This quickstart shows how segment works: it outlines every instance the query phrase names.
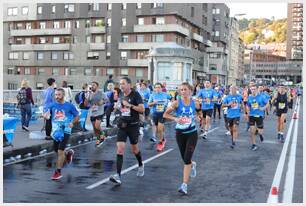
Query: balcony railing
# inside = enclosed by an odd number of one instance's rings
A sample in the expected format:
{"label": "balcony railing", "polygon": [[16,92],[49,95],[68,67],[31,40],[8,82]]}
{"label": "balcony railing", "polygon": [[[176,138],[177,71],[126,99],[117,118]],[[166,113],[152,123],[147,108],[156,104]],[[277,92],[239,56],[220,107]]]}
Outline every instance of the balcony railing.
{"label": "balcony railing", "polygon": [[11,30],[10,33],[11,36],[37,36],[54,35],[67,35],[71,34],[71,29],[69,28],[63,28],[59,29],[29,29],[15,30]]}
{"label": "balcony railing", "polygon": [[180,25],[176,24],[165,24],[157,25],[154,24],[150,25],[134,25],[134,32],[140,32],[144,33],[149,32],[149,33],[156,32],[175,32],[180,33],[186,36],[189,36],[190,33],[189,30]]}
{"label": "balcony railing", "polygon": [[11,45],[11,50],[14,51],[32,51],[41,50],[45,51],[56,50],[70,50],[70,44],[66,43],[64,44],[27,44],[17,45],[15,44]]}

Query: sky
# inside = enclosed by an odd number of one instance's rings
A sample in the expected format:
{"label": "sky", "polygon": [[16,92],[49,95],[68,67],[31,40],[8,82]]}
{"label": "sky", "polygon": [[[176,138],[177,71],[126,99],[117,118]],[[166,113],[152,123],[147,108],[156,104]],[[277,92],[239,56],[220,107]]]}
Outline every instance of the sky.
{"label": "sky", "polygon": [[226,4],[230,9],[230,16],[232,17],[236,14],[241,14],[243,13],[247,15],[241,16],[236,16],[237,19],[246,18],[248,19],[253,18],[266,18],[271,19],[273,15],[276,19],[287,18],[287,3],[266,3],[262,2],[260,3],[226,3]]}

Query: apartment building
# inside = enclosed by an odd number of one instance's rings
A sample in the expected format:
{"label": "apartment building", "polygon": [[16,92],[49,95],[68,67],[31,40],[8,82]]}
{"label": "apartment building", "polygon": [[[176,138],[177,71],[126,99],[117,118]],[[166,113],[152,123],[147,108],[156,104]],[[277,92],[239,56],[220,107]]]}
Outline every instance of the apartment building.
{"label": "apartment building", "polygon": [[4,89],[17,89],[22,79],[27,78],[30,82],[30,86],[35,89],[42,89],[46,87],[46,79],[53,76],[59,85],[65,79],[73,89],[80,89],[83,82],[99,81],[102,85],[111,73],[117,80],[122,76],[129,76],[134,81],[148,78],[148,61],[145,57],[152,46],[170,42],[191,49],[194,59],[194,68],[193,79],[200,77],[206,78],[206,74],[208,70],[208,50],[212,45],[211,41],[212,25],[212,4],[200,3],[115,3],[57,3],[29,4],[23,3],[15,4],[4,4],[3,10],[4,18],[4,68]]}
{"label": "apartment building", "polygon": [[239,78],[238,74],[239,54],[239,24],[237,19],[233,17],[231,17],[230,20],[229,40],[228,44],[229,50],[230,51],[228,57],[228,70],[227,81],[228,85],[237,85],[237,82]]}

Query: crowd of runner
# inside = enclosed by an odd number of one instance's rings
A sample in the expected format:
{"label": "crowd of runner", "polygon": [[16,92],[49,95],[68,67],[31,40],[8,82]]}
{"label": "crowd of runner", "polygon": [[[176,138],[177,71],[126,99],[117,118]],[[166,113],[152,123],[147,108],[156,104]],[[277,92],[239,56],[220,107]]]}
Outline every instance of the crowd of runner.
{"label": "crowd of runner", "polygon": [[[257,136],[262,143],[264,139],[264,122],[266,116],[273,113],[277,116],[277,134],[275,138],[282,144],[285,140],[284,133],[287,111],[293,108],[293,102],[297,97],[303,95],[300,87],[292,88],[281,85],[270,87],[258,84],[252,81],[245,87],[213,85],[208,81],[194,85],[185,82],[178,86],[177,91],[169,93],[163,83],[156,83],[152,86],[149,82],[141,81],[134,85],[128,77],[122,77],[118,85],[109,78],[104,87],[104,92],[99,89],[99,83],[84,84],[82,92],[78,93],[75,98],[76,105],[65,99],[66,91],[62,88],[57,88],[54,93],[54,102],[47,98],[55,86],[55,79],[47,80],[51,90],[47,89],[45,93],[47,101],[44,105],[44,116],[48,125],[48,136],[54,140],[54,149],[58,155],[57,167],[51,179],[56,181],[62,177],[61,170],[64,164],[71,162],[74,151],[66,148],[72,128],[78,121],[78,113],[76,108],[87,109],[94,129],[94,134],[97,138],[96,145],[100,146],[105,143],[105,134],[101,126],[101,122],[106,116],[107,127],[117,127],[116,173],[108,179],[116,185],[121,185],[121,174],[127,138],[129,139],[132,153],[134,154],[139,166],[137,176],[144,176],[144,165],[142,161],[142,154],[138,145],[145,131],[151,127],[154,135],[149,137],[151,142],[156,144],[156,152],[162,152],[166,146],[165,129],[165,121],[173,121],[175,125],[175,137],[184,164],[183,173],[183,182],[177,191],[186,195],[189,177],[195,178],[197,163],[191,160],[199,139],[208,140],[214,136],[209,133],[211,126],[211,121],[224,121],[226,132],[225,136],[229,136],[231,144],[228,146],[234,150],[237,146],[238,130],[241,118],[245,118],[247,122],[245,129],[250,133],[250,150],[254,151],[258,150]],[[116,117],[112,125],[110,121],[110,116],[113,111]]]}

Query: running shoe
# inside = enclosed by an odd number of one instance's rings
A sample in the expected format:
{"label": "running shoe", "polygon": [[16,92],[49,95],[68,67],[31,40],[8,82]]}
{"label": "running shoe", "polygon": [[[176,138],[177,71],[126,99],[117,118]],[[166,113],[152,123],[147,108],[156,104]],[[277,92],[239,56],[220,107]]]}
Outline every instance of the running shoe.
{"label": "running shoe", "polygon": [[66,153],[66,163],[69,164],[71,163],[73,158],[74,152],[74,150],[73,149],[69,149]]}
{"label": "running shoe", "polygon": [[162,142],[159,142],[156,146],[156,150],[158,151],[162,151],[163,147],[163,146]]}
{"label": "running shoe", "polygon": [[151,137],[150,140],[151,142],[155,143],[157,141],[155,137]]}
{"label": "running shoe", "polygon": [[231,146],[229,146],[233,149],[234,149],[236,145],[235,142],[232,142]]}
{"label": "running shoe", "polygon": [[252,151],[256,151],[258,149],[257,145],[253,144],[251,148]]}
{"label": "running shoe", "polygon": [[196,161],[195,163],[193,160],[192,165],[190,176],[191,177],[193,178],[196,177]]}
{"label": "running shoe", "polygon": [[139,167],[138,166],[138,170],[136,175],[139,177],[145,176],[144,175],[144,165],[143,165]]}
{"label": "running shoe", "polygon": [[109,179],[111,182],[116,183],[114,184],[118,186],[121,185],[121,179],[119,175],[117,174],[113,175],[111,175]]}
{"label": "running shoe", "polygon": [[100,138],[100,139],[96,141],[96,146],[99,147],[102,145],[103,145],[104,141],[105,143],[105,138],[103,137],[104,138]]}
{"label": "running shoe", "polygon": [[202,138],[205,140],[207,139],[207,131],[204,131]]}
{"label": "running shoe", "polygon": [[281,135],[282,134],[278,133],[277,138],[279,141],[281,139]]}
{"label": "running shoe", "polygon": [[283,134],[280,134],[280,139],[281,143],[284,143],[285,141]]}
{"label": "running shoe", "polygon": [[165,137],[162,142],[162,149],[166,148],[165,147],[166,141]]}
{"label": "running shoe", "polygon": [[61,172],[60,172],[56,170],[52,176],[51,179],[54,180],[60,180],[58,179],[62,178]]}
{"label": "running shoe", "polygon": [[259,134],[260,141],[263,142],[264,140],[264,138],[262,134]]}
{"label": "running shoe", "polygon": [[227,130],[226,135],[230,136],[228,135],[231,135],[230,131],[228,131]]}
{"label": "running shoe", "polygon": [[182,183],[178,190],[178,192],[183,193],[181,194],[187,195],[187,184],[186,183]]}

